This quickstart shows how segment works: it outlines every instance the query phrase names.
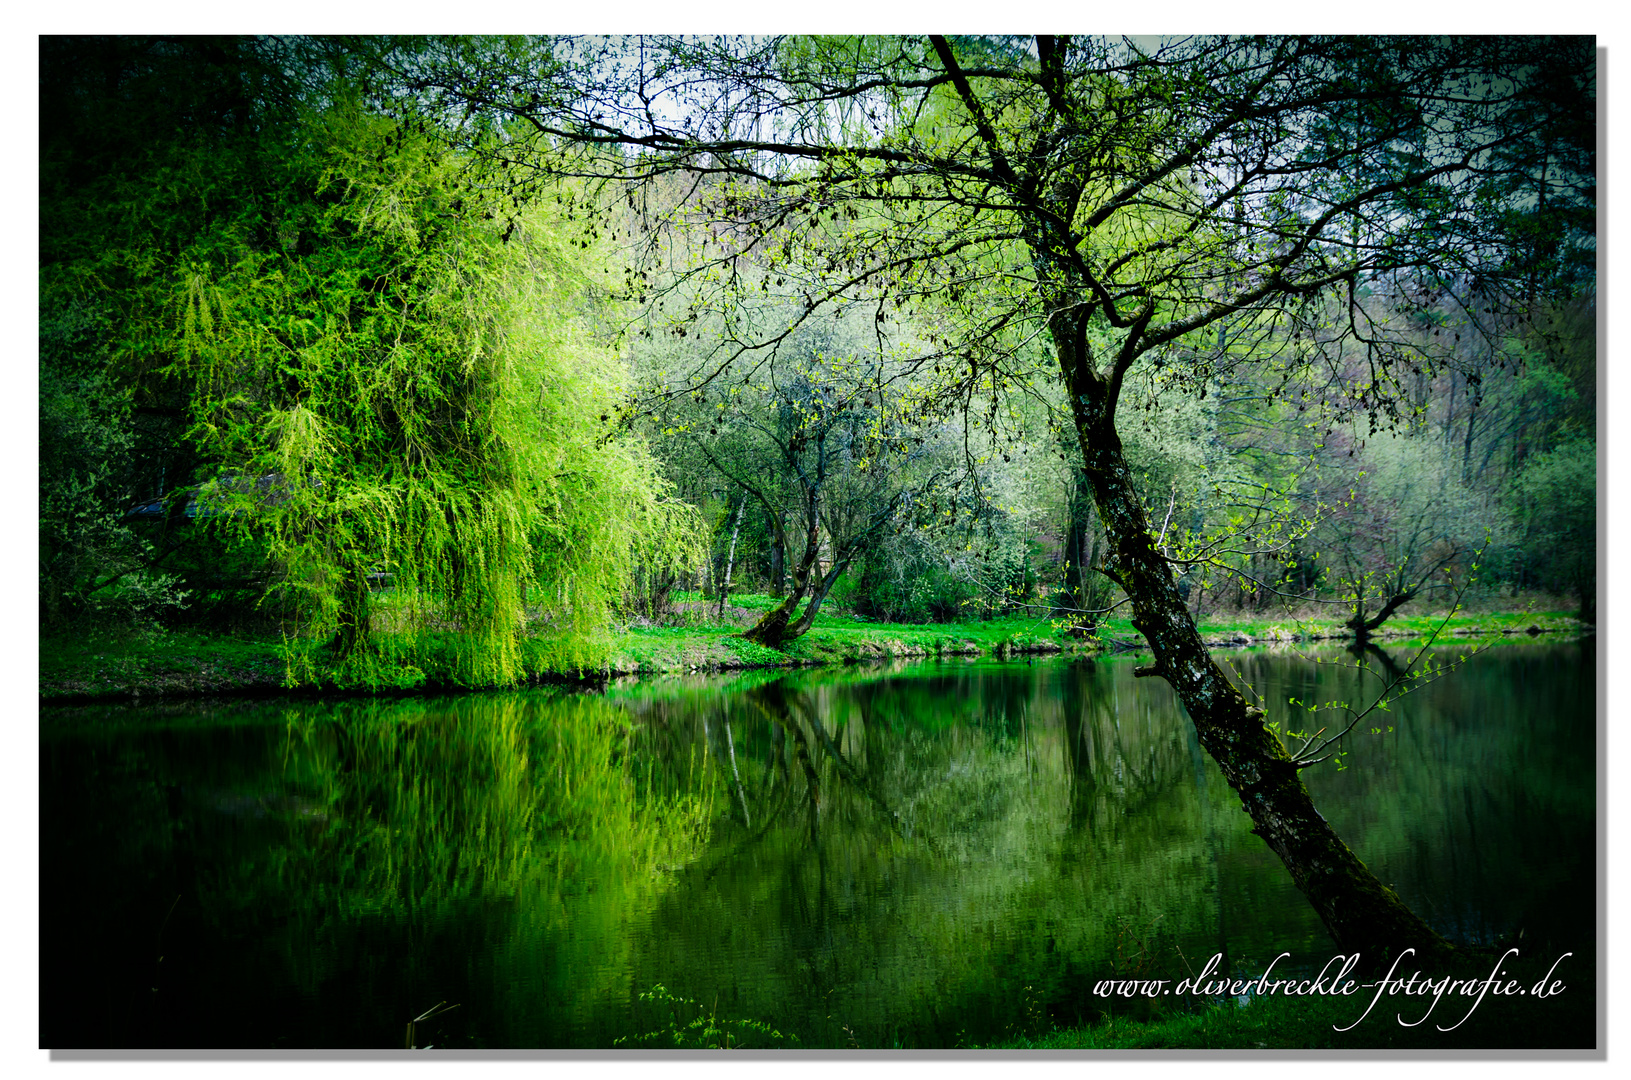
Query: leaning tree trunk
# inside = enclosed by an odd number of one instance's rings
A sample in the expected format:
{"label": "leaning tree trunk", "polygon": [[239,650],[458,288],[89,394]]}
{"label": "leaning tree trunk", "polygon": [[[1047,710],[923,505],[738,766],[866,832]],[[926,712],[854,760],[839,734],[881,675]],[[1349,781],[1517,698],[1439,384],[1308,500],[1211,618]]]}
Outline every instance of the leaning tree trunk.
{"label": "leaning tree trunk", "polygon": [[769,555],[769,587],[771,597],[783,597],[786,588],[785,555],[783,542],[769,511],[766,511],[767,526],[772,538]]}
{"label": "leaning tree trunk", "polygon": [[[1367,966],[1414,946],[1418,957],[1451,953],[1451,947],[1369,871],[1317,811],[1297,766],[1278,738],[1264,726],[1264,712],[1249,705],[1208,652],[1177,589],[1169,563],[1157,551],[1113,422],[1114,390],[1068,353],[1071,343],[1055,337],[1070,390],[1088,478],[1113,553],[1106,570],[1124,587],[1133,609],[1132,622],[1148,641],[1156,661],[1140,675],[1160,675],[1173,686],[1194,724],[1201,744],[1217,763],[1254,823],[1253,829],[1281,859],[1341,950],[1361,952]],[[1078,358],[1085,359],[1085,340],[1078,336]]]}
{"label": "leaning tree trunk", "polygon": [[[818,575],[812,570],[783,603],[742,634],[746,638],[768,647],[779,648],[808,632],[832,588],[851,564],[851,556],[845,555],[834,559],[825,574]],[[807,603],[796,621],[791,616],[800,599],[807,596]]]}
{"label": "leaning tree trunk", "polygon": [[819,546],[819,513],[818,495],[812,492],[806,495],[805,543],[802,557],[792,573],[793,586],[783,601],[742,634],[744,638],[766,647],[779,649],[787,641],[803,633],[791,626],[793,612],[811,589]]}
{"label": "leaning tree trunk", "polygon": [[1374,632],[1402,606],[1414,598],[1415,591],[1407,591],[1393,595],[1376,614],[1367,618],[1363,599],[1357,600],[1354,615],[1348,622],[1349,629],[1353,631],[1357,645],[1363,646],[1368,644]]}

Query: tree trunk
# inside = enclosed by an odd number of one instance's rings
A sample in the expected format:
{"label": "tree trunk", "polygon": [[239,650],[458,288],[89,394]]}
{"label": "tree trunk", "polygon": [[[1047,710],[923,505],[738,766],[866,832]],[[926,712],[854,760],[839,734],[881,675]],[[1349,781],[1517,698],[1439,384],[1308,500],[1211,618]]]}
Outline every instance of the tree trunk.
{"label": "tree trunk", "polygon": [[788,632],[788,639],[794,638],[808,632],[826,597],[851,564],[851,555],[846,554],[841,557],[835,556],[826,573],[819,578],[810,592],[809,599],[804,611],[797,622],[792,625]]}
{"label": "tree trunk", "polygon": [[1472,479],[1471,460],[1475,436],[1475,425],[1482,397],[1482,386],[1481,382],[1469,388],[1471,400],[1468,409],[1466,422],[1467,426],[1463,449],[1462,476],[1463,483],[1470,483]]}
{"label": "tree trunk", "polygon": [[1132,621],[1151,647],[1156,663],[1137,674],[1162,676],[1173,686],[1195,726],[1201,744],[1216,761],[1254,823],[1253,831],[1279,856],[1341,950],[1362,952],[1364,964],[1372,965],[1409,947],[1439,957],[1454,950],[1370,872],[1315,809],[1309,792],[1287,750],[1264,725],[1264,712],[1249,705],[1209,654],[1176,587],[1169,564],[1156,549],[1113,421],[1115,389],[1090,370],[1084,327],[1056,317],[1055,342],[1071,397],[1087,474],[1112,552],[1107,569],[1127,593],[1133,609]]}
{"label": "tree trunk", "polygon": [[1595,573],[1588,572],[1577,575],[1576,587],[1580,600],[1579,615],[1580,621],[1595,628],[1596,620],[1596,578]]}
{"label": "tree trunk", "polygon": [[336,658],[342,660],[369,646],[371,631],[371,595],[366,574],[357,565],[349,564],[342,570],[336,633],[331,642],[331,648]]}
{"label": "tree trunk", "polygon": [[1058,613],[1069,617],[1072,624],[1067,632],[1073,636],[1088,636],[1099,625],[1100,615],[1094,610],[1102,606],[1096,581],[1097,573],[1093,568],[1098,560],[1100,538],[1092,520],[1094,506],[1092,490],[1083,472],[1078,471],[1067,505],[1068,521],[1065,551],[1068,562],[1065,585],[1070,606],[1059,608]]}
{"label": "tree trunk", "polygon": [[734,566],[734,560],[743,512],[745,508],[745,496],[738,504],[734,517],[732,531],[721,584],[719,590],[717,617],[722,620],[728,599]]}
{"label": "tree trunk", "polygon": [[768,613],[741,635],[746,639],[770,648],[779,648],[787,641],[799,635],[790,629],[792,613],[810,589],[819,546],[819,512],[818,493],[812,492],[806,494],[806,531],[804,551],[799,563],[794,569],[792,587],[784,601]]}
{"label": "tree trunk", "polygon": [[[850,564],[851,560],[847,555],[833,561],[825,575],[809,574],[805,582],[798,584],[786,600],[751,628],[743,633],[743,637],[771,648],[780,648],[788,642],[808,632],[826,597]],[[808,594],[808,602],[796,622],[791,617],[799,600]]]}
{"label": "tree trunk", "polygon": [[765,615],[753,626],[741,633],[743,638],[769,648],[779,648],[789,637],[788,628],[793,610],[802,597],[802,593],[796,590],[783,603]]}
{"label": "tree trunk", "polygon": [[772,537],[769,555],[769,578],[770,596],[775,597],[782,597],[785,593],[786,586],[785,555],[779,532],[769,520],[770,516],[767,510],[767,523]]}
{"label": "tree trunk", "polygon": [[[863,543],[888,521],[896,502],[874,517],[870,525],[849,537],[840,545],[829,533],[830,549],[826,573],[820,571],[820,489],[812,486],[806,494],[806,527],[804,552],[792,575],[793,587],[785,600],[741,636],[771,648],[778,648],[809,631],[826,597],[854,560]],[[809,603],[796,621],[791,616],[806,595]]]}
{"label": "tree trunk", "polygon": [[1408,591],[1393,595],[1374,616],[1366,618],[1363,601],[1358,602],[1355,609],[1355,615],[1348,622],[1349,628],[1354,632],[1356,643],[1361,647],[1369,642],[1372,634],[1404,604],[1414,598],[1416,592]]}

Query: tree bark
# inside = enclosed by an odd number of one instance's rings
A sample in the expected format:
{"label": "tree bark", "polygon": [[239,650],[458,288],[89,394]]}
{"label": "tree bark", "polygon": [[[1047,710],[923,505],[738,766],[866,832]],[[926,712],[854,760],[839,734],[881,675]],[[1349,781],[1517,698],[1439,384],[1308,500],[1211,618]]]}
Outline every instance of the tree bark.
{"label": "tree bark", "polygon": [[341,578],[336,633],[330,644],[334,655],[342,660],[369,646],[371,631],[371,593],[366,575],[361,568],[349,563],[341,572]]}
{"label": "tree bark", "polygon": [[[771,524],[769,531],[772,537],[769,555],[769,582],[771,597],[782,597],[785,593],[785,555],[780,531]],[[767,525],[773,515],[767,509],[766,514]]]}
{"label": "tree bark", "polygon": [[735,554],[746,497],[738,502],[734,518],[732,531],[726,559],[723,578],[719,590],[717,617],[723,619],[729,595],[734,566]]}
{"label": "tree bark", "polygon": [[806,533],[803,553],[792,574],[792,586],[783,602],[764,616],[754,626],[743,632],[743,638],[770,648],[778,648],[797,634],[790,631],[789,625],[794,611],[810,589],[813,571],[819,547],[819,488],[806,491],[805,523]]}
{"label": "tree bark", "polygon": [[1151,647],[1156,663],[1137,674],[1162,676],[1173,686],[1193,722],[1201,745],[1215,760],[1254,823],[1253,830],[1279,856],[1341,950],[1360,952],[1368,966],[1413,947],[1419,957],[1451,954],[1453,949],[1370,871],[1318,812],[1297,766],[1277,736],[1264,727],[1264,712],[1249,705],[1208,652],[1176,587],[1170,565],[1157,550],[1113,421],[1117,385],[1094,374],[1087,353],[1084,327],[1056,317],[1055,343],[1071,398],[1087,474],[1112,552],[1106,570],[1125,589],[1133,610],[1132,621]]}
{"label": "tree bark", "polygon": [[1090,605],[1090,534],[1094,533],[1089,517],[1093,512],[1092,494],[1084,475],[1078,471],[1067,505],[1068,520],[1065,552],[1067,561],[1066,580],[1066,593],[1071,606],[1059,612],[1070,616],[1073,625],[1068,632],[1076,636],[1086,636],[1097,626],[1097,618],[1088,612]]}
{"label": "tree bark", "polygon": [[1372,633],[1376,630],[1402,606],[1414,598],[1415,591],[1407,591],[1393,595],[1374,616],[1366,618],[1363,600],[1357,603],[1354,617],[1350,619],[1348,625],[1355,635],[1356,643],[1361,646],[1369,643]]}
{"label": "tree bark", "polygon": [[[827,595],[851,563],[851,558],[847,556],[834,560],[825,574],[817,576],[812,570],[805,582],[799,583],[785,601],[751,628],[743,633],[743,637],[771,648],[778,648],[809,631]],[[808,595],[808,602],[796,621],[791,616],[800,599]]]}
{"label": "tree bark", "polygon": [[[841,541],[833,536],[834,525],[829,520],[828,533],[831,549],[826,571],[821,572],[821,487],[811,484],[806,487],[805,500],[806,527],[803,553],[792,575],[792,587],[785,600],[741,636],[770,648],[778,648],[809,631],[827,595],[853,562],[864,545],[891,521],[899,500],[899,495],[871,514],[868,522]],[[796,621],[792,617],[800,602],[807,597],[809,602]]]}

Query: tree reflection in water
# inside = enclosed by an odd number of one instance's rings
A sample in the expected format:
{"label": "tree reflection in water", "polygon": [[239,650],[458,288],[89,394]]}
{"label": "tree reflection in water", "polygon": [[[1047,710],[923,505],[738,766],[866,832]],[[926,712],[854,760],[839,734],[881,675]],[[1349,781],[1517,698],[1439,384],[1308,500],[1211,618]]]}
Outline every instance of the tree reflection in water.
{"label": "tree reflection in water", "polygon": [[[599,695],[534,692],[386,702],[297,703],[212,710],[101,710],[89,723],[53,722],[42,744],[42,1040],[51,1045],[402,1046],[404,1024],[440,1001],[458,1005],[415,1034],[440,1046],[597,1046],[664,1026],[640,995],[659,984],[726,1017],[763,1020],[813,1046],[949,1046],[1094,1014],[1093,981],[1119,974],[1182,978],[1216,951],[1247,972],[1285,951],[1316,967],[1331,949],[1315,916],[1258,838],[1164,686],[1132,678],[1130,662],[1089,662],[949,664],[615,684]],[[1593,948],[1594,701],[1589,648],[1529,646],[1480,657],[1466,672],[1402,701],[1389,718],[1395,730],[1361,740],[1346,771],[1314,770],[1315,795],[1362,856],[1445,933],[1480,943],[1524,929],[1529,941],[1588,954]],[[1352,671],[1283,655],[1240,655],[1235,671],[1260,696],[1334,700],[1352,692]]]}

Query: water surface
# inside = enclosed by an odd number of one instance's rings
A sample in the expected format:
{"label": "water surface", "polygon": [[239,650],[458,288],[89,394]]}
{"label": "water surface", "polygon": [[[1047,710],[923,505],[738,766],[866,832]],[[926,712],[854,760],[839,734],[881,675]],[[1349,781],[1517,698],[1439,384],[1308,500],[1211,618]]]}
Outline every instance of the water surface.
{"label": "water surface", "polygon": [[[1104,1006],[1090,987],[1108,976],[1184,977],[1217,952],[1231,971],[1255,971],[1282,951],[1315,968],[1335,950],[1284,869],[1259,840],[1165,684],[1133,677],[1128,661],[1019,661],[627,681],[593,694],[534,691],[395,701],[243,702],[43,711],[41,754],[42,1046],[238,1047],[612,1047],[684,1024],[699,1013],[765,1022],[789,1046],[951,1047],[1093,1018]],[[1488,944],[1523,932],[1525,946],[1592,954],[1594,940],[1595,676],[1590,643],[1502,648],[1366,720],[1343,763],[1310,770],[1316,803],[1358,854],[1438,929],[1457,941]],[[1371,680],[1328,654],[1233,654],[1236,673],[1291,730],[1310,725],[1286,701],[1362,701]],[[409,1029],[407,1023],[441,1002],[458,1007]]]}

